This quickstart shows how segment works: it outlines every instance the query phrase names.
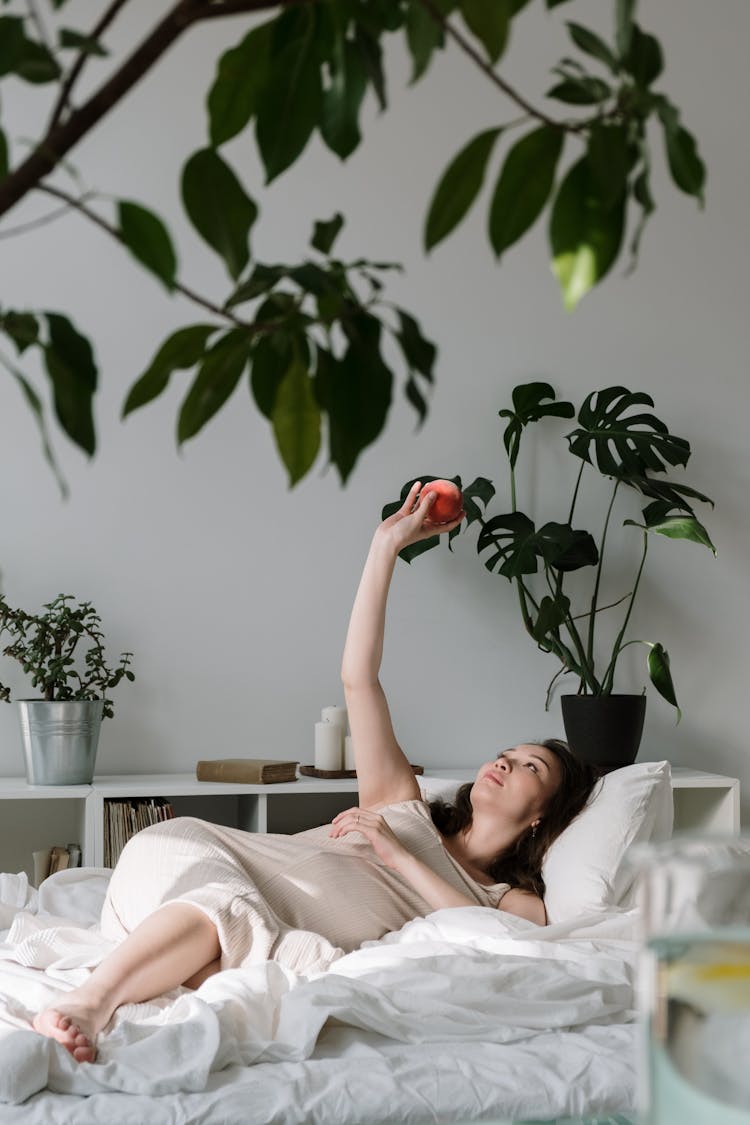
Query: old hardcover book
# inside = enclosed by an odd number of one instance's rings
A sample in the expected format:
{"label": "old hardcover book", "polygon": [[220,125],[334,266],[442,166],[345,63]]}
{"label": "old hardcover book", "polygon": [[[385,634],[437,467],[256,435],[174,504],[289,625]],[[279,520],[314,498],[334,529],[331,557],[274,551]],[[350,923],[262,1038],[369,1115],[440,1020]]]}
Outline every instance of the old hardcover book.
{"label": "old hardcover book", "polygon": [[58,871],[65,869],[69,866],[69,855],[67,847],[59,846],[54,846],[51,851],[49,870],[49,876]]}
{"label": "old hardcover book", "polygon": [[232,759],[204,760],[198,761],[196,769],[197,780],[202,781],[259,784],[295,781],[298,762],[247,758]]}

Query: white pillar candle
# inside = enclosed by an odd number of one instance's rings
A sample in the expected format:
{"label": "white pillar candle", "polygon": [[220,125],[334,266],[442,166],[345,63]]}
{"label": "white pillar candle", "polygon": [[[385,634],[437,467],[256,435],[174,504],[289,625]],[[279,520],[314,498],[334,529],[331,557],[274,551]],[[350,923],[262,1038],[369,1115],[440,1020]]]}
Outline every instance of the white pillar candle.
{"label": "white pillar candle", "polygon": [[327,721],[315,722],[315,743],[314,764],[316,769],[327,771],[339,771],[342,767],[343,741],[341,726]]}
{"label": "white pillar candle", "polygon": [[347,711],[345,707],[335,706],[331,706],[322,708],[321,719],[340,726],[342,730],[342,741],[347,729]]}
{"label": "white pillar candle", "polygon": [[352,739],[351,735],[346,735],[344,742],[344,768],[347,770],[356,770]]}

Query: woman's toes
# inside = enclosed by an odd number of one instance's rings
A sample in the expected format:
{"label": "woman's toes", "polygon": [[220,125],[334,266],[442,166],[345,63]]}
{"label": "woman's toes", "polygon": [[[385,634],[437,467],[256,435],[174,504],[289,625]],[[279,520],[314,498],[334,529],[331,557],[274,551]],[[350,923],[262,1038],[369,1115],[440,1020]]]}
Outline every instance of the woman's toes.
{"label": "woman's toes", "polygon": [[36,1016],[32,1025],[36,1031],[58,1042],[78,1061],[84,1061],[93,1062],[96,1054],[95,1046],[92,1040],[70,1017],[52,1009],[47,1009]]}

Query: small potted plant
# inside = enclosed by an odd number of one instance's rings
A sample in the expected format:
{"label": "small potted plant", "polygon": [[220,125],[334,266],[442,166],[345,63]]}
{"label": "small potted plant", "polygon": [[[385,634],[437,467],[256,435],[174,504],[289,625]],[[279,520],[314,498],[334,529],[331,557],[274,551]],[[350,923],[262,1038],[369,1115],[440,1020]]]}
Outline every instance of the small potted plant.
{"label": "small potted plant", "polygon": [[[89,784],[92,780],[102,716],[113,716],[113,704],[105,694],[124,678],[132,682],[134,676],[130,668],[132,653],[122,652],[117,668],[110,667],[106,661],[100,616],[89,602],[78,602],[70,595],[60,594],[43,608],[45,612],[33,615],[9,606],[4,596],[0,594],[0,638],[4,635],[11,640],[3,649],[3,654],[19,662],[41,694],[41,698],[18,700],[20,722],[27,777],[30,784],[53,785]],[[0,700],[10,701],[10,689],[0,682]]]}
{"label": "small potted plant", "polygon": [[[645,716],[645,695],[621,695],[614,692],[617,661],[624,648],[639,643],[648,649],[647,671],[654,688],[679,711],[667,651],[660,642],[626,636],[652,535],[703,544],[716,554],[708,533],[693,512],[693,502],[713,503],[709,498],[682,482],[664,478],[667,467],[685,466],[690,456],[689,442],[670,433],[666,425],[642,407],[653,407],[651,396],[616,386],[589,393],[577,414],[577,427],[565,435],[569,451],[579,464],[572,481],[572,498],[560,521],[539,525],[519,508],[516,469],[523,435],[530,424],[551,418],[573,418],[576,412],[572,403],[556,400],[552,386],[536,381],[514,388],[511,408],[498,411],[506,423],[503,438],[510,471],[511,511],[488,517],[485,511],[496,491],[490,480],[479,477],[463,491],[466,522],[448,535],[449,543],[467,526],[477,522],[481,528],[476,547],[488,570],[506,577],[516,588],[523,625],[540,649],[554,655],[561,665],[547,689],[546,708],[556,679],[568,673],[578,677],[577,694],[562,696],[563,720],[569,742],[579,753],[609,769],[635,760]],[[601,596],[603,571],[608,534],[616,505],[626,494],[638,496],[643,506],[638,517],[623,520],[641,534],[640,558],[629,590],[603,606]],[[574,525],[584,472],[610,481],[597,536]],[[613,644],[603,643],[596,629],[602,614],[621,613]],[[436,535],[401,552],[407,561],[439,544]],[[581,575],[574,580],[576,594],[569,595],[565,582],[570,574],[587,570],[591,581],[583,596]],[[399,506],[399,502],[385,505],[384,517]],[[413,481],[403,487],[401,504]]]}

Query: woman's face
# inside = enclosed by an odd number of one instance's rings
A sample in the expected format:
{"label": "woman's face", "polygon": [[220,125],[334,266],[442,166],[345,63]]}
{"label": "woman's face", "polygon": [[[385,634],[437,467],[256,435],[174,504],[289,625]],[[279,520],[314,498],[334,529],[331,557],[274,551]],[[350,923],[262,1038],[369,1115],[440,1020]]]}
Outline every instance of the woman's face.
{"label": "woman's face", "polygon": [[558,789],[562,779],[562,769],[556,755],[546,748],[535,744],[521,744],[501,753],[495,760],[480,767],[471,794],[473,809],[493,809],[505,819],[517,823],[521,831],[543,815],[548,803]]}

